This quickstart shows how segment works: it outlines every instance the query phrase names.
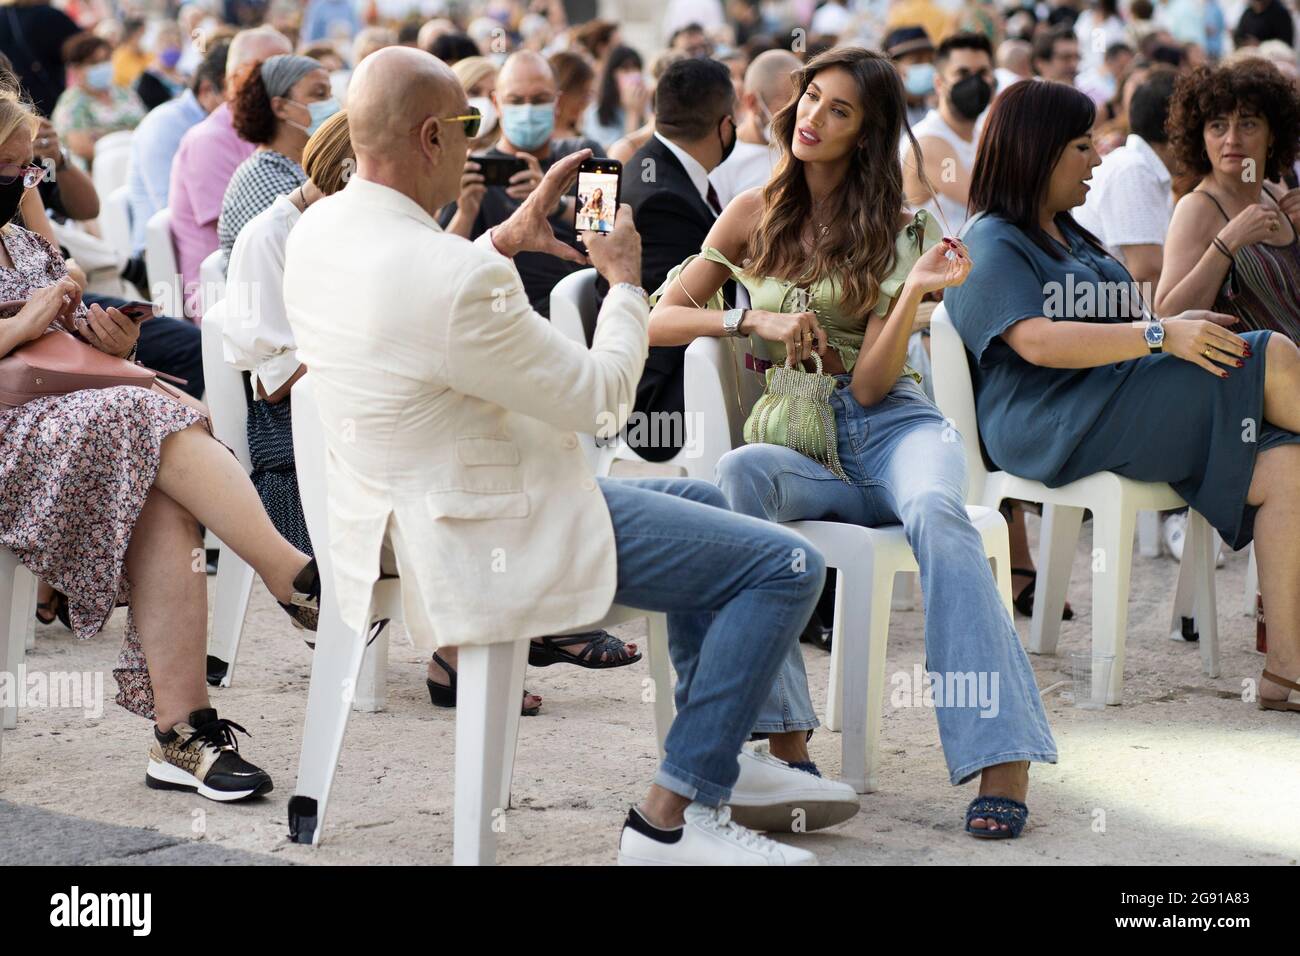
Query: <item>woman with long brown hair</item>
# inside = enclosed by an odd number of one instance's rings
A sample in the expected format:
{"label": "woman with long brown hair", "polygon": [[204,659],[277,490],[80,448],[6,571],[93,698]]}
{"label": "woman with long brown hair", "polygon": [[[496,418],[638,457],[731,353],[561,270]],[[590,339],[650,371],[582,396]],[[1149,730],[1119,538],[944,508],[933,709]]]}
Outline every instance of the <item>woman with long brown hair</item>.
{"label": "woman with long brown hair", "polygon": [[[781,444],[748,444],[720,460],[717,477],[734,510],[771,520],[838,520],[869,526],[902,523],[920,565],[926,604],[926,658],[935,685],[936,713],[952,784],[960,784],[982,773],[981,793],[967,809],[967,831],[983,837],[1016,837],[1025,823],[1028,761],[1056,762],[1056,751],[1029,664],[964,506],[965,464],[961,443],[945,439],[946,422],[904,362],[917,306],[924,294],[963,283],[972,264],[962,242],[943,238],[928,213],[905,214],[901,163],[897,145],[907,128],[903,84],[889,60],[865,49],[841,48],[818,55],[795,75],[796,97],[773,118],[773,139],[783,155],[767,187],[745,191],[730,203],[711,231],[701,252],[668,278],[650,318],[651,345],[684,345],[698,336],[747,335],[761,339],[772,362],[807,362],[816,353],[837,383],[831,398],[840,467],[835,471]],[[768,733],[773,755],[816,773],[806,750],[807,731],[816,726],[800,651],[794,647],[755,730]],[[975,672],[997,683],[998,708],[980,710],[973,701],[941,699],[943,676]],[[726,311],[719,290],[732,277],[748,289],[753,308]]]}

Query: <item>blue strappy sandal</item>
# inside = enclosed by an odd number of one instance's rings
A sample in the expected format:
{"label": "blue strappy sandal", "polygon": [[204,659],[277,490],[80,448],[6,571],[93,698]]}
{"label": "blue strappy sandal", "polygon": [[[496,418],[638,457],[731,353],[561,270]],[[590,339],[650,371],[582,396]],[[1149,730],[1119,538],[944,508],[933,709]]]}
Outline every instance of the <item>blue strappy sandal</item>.
{"label": "blue strappy sandal", "polygon": [[[977,838],[986,839],[1009,839],[1018,837],[1027,821],[1029,810],[1025,804],[1009,798],[989,796],[980,796],[971,801],[966,813],[966,832]],[[970,825],[974,819],[992,820],[1009,829],[1001,830],[976,829]]]}

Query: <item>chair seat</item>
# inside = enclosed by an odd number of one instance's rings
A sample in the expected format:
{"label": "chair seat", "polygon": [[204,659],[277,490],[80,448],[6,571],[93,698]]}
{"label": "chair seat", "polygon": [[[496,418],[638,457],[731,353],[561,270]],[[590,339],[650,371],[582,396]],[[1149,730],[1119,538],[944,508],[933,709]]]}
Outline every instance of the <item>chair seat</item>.
{"label": "chair seat", "polygon": [[1006,472],[991,472],[986,486],[985,505],[992,504],[994,497],[1019,499],[1038,503],[1090,508],[1098,500],[1123,500],[1137,510],[1171,510],[1186,507],[1186,503],[1168,484],[1133,480],[1111,472],[1099,472],[1056,488],[1049,487],[1041,482],[1016,476]]}

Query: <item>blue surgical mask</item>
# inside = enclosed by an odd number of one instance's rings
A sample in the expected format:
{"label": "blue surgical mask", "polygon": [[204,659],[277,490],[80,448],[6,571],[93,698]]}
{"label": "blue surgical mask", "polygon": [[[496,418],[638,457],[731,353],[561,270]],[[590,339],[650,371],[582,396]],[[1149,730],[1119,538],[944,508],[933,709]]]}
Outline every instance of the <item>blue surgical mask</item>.
{"label": "blue surgical mask", "polygon": [[506,104],[501,107],[500,125],[505,138],[514,146],[523,150],[533,150],[545,144],[553,132],[555,107],[554,102],[543,104]]}
{"label": "blue surgical mask", "polygon": [[85,68],[84,73],[85,83],[92,89],[99,91],[107,90],[112,86],[113,74],[113,65],[109,60]]}
{"label": "blue surgical mask", "polygon": [[305,128],[298,124],[290,122],[297,128],[304,131],[309,137],[315,133],[324,122],[340,110],[340,105],[337,100],[332,97],[325,100],[304,104],[291,101],[308,109],[311,119],[310,125]]}
{"label": "blue surgical mask", "polygon": [[915,63],[908,66],[905,79],[905,88],[908,94],[918,98],[928,95],[934,91],[934,68],[932,64],[926,63]]}

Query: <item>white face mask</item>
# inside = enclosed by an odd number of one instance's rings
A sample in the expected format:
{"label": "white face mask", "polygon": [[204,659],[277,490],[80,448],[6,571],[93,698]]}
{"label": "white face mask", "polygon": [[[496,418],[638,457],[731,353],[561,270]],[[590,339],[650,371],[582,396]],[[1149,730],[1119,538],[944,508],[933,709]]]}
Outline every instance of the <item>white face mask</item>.
{"label": "white face mask", "polygon": [[476,107],[482,116],[482,120],[479,131],[478,136],[481,137],[494,131],[497,124],[497,113],[492,101],[486,96],[468,98],[468,105]]}

